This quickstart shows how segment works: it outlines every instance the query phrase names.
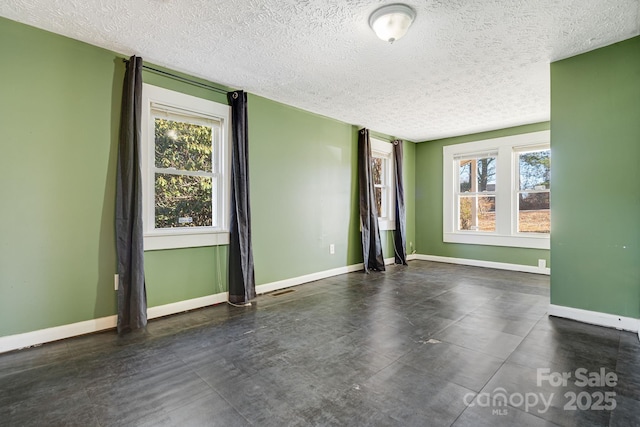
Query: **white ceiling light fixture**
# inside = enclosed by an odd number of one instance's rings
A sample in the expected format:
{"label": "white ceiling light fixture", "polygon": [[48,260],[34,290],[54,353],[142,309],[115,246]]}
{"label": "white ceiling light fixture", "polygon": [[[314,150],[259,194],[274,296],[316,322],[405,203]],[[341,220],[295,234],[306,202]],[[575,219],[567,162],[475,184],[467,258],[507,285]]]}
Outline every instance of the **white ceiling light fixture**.
{"label": "white ceiling light fixture", "polygon": [[415,18],[416,12],[410,7],[404,4],[391,4],[380,7],[372,13],[369,20],[369,25],[380,39],[392,43],[405,35]]}

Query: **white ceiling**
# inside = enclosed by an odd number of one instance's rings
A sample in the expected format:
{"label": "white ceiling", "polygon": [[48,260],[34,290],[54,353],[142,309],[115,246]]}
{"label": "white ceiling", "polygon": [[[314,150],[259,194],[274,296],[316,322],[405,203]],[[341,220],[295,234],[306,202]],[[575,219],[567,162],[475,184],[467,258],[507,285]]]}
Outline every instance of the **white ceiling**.
{"label": "white ceiling", "polygon": [[416,20],[405,37],[392,45],[379,40],[368,26],[368,17],[377,7],[394,1],[366,0],[1,0],[0,15],[15,20],[128,55],[137,54],[144,60],[353,124],[398,137],[421,141],[550,120],[549,63],[638,35],[640,31],[640,0],[406,0],[417,12]]}

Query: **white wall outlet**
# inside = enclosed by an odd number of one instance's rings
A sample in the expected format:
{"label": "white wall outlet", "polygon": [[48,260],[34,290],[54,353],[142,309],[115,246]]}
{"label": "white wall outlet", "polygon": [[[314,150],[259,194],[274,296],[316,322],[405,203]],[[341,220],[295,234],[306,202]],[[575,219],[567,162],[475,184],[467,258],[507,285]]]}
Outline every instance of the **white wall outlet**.
{"label": "white wall outlet", "polygon": [[119,274],[114,274],[114,288],[117,292],[119,285]]}
{"label": "white wall outlet", "polygon": [[541,270],[542,269],[546,268],[546,260],[544,259],[539,259],[538,262],[538,266]]}
{"label": "white wall outlet", "polygon": [[335,254],[335,246],[334,244],[330,244],[330,247],[329,248],[330,254]]}

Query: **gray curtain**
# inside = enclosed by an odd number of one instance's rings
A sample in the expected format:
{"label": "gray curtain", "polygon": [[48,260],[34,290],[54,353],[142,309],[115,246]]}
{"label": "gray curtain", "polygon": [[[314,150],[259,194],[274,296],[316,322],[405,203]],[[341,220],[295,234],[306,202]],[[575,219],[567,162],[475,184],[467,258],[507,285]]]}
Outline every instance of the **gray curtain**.
{"label": "gray curtain", "polygon": [[358,144],[358,162],[359,196],[360,215],[362,226],[362,240],[364,264],[364,269],[367,274],[370,270],[377,271],[385,271],[385,268],[378,223],[378,214],[375,200],[374,185],[372,177],[372,161],[369,132],[366,128],[359,131]]}
{"label": "gray curtain", "polygon": [[147,323],[147,304],[144,271],[144,261],[142,219],[141,172],[140,168],[141,118],[142,70],[142,58],[132,56],[127,63],[123,90],[117,167],[115,227],[116,231],[117,269],[119,276],[119,283],[117,295],[118,303],[118,312],[117,329],[119,334],[145,327]]}
{"label": "gray curtain", "polygon": [[400,264],[407,265],[406,258],[406,216],[404,192],[403,177],[403,141],[399,140],[393,140],[393,152],[395,164],[396,183],[395,200],[395,218],[396,224],[394,232],[394,240],[395,264]]}
{"label": "gray curtain", "polygon": [[229,302],[236,304],[248,304],[255,296],[255,288],[254,265],[252,250],[249,180],[248,149],[247,96],[243,91],[234,91],[227,94],[232,111],[232,152],[231,185],[230,234],[229,257]]}

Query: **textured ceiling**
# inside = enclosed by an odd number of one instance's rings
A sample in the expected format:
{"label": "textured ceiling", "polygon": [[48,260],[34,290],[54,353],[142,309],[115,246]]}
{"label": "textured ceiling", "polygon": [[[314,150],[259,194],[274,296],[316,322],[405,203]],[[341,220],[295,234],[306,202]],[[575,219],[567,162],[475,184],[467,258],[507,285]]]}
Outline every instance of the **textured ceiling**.
{"label": "textured ceiling", "polygon": [[128,55],[137,54],[145,60],[333,118],[413,141],[421,141],[548,120],[550,116],[549,62],[640,35],[640,0],[406,0],[417,12],[417,18],[405,37],[391,45],[376,38],[368,24],[368,16],[378,7],[391,1],[374,0],[65,0],[1,0],[0,15],[15,20]]}

